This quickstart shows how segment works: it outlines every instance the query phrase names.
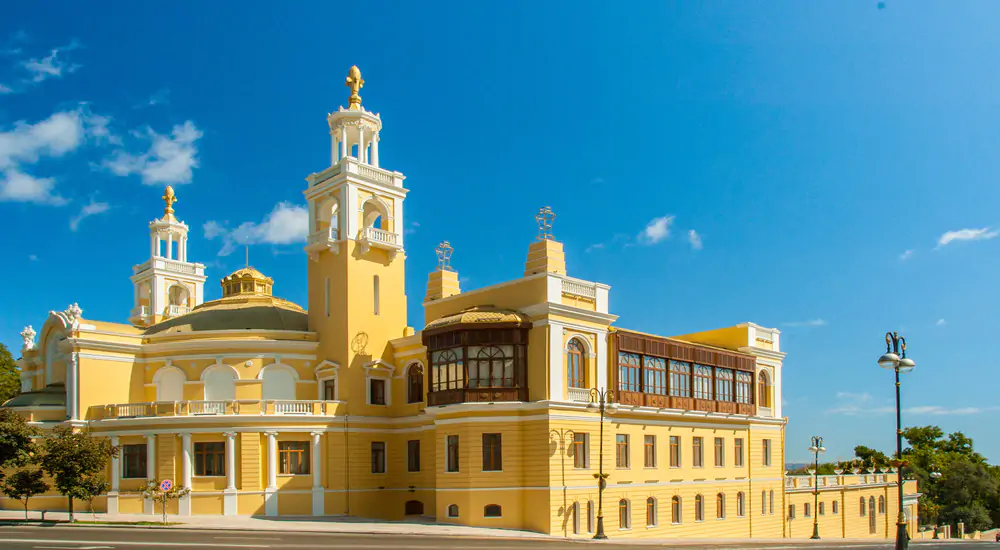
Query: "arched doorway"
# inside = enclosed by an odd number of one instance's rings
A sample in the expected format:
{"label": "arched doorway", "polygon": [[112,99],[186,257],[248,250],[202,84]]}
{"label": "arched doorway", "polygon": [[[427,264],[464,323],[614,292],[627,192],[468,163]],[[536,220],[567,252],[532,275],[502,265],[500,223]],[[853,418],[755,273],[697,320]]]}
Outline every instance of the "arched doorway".
{"label": "arched doorway", "polygon": [[877,531],[877,521],[876,506],[874,497],[869,497],[868,505],[869,526],[870,534],[875,534]]}
{"label": "arched doorway", "polygon": [[409,516],[420,515],[424,515],[424,506],[422,502],[414,500],[410,500],[405,502],[404,511],[404,515]]}

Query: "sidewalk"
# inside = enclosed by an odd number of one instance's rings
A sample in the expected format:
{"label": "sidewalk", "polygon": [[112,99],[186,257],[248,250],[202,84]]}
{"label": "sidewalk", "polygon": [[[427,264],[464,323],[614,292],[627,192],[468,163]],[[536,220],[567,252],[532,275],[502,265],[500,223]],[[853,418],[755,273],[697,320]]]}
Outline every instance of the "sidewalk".
{"label": "sidewalk", "polygon": [[[737,546],[798,548],[816,545],[840,545],[862,547],[891,544],[890,540],[864,539],[826,539],[815,541],[803,539],[702,539],[624,538],[613,537],[603,541],[597,541],[587,538],[553,536],[518,530],[473,527],[426,522],[378,521],[360,518],[330,516],[324,517],[188,516],[167,515],[167,522],[176,524],[167,526],[89,525],[85,524],[72,527],[63,523],[64,528],[89,528],[180,529],[249,531],[278,531],[446,537],[493,538],[578,541],[582,543],[640,546],[663,546],[696,548]],[[161,515],[124,514],[114,515],[99,513],[95,516],[87,512],[75,512],[76,521],[121,522],[160,522]],[[0,510],[0,520],[25,521],[23,512]],[[46,512],[45,520],[68,521],[67,512]],[[912,539],[910,544],[964,542],[957,539],[931,541]],[[40,513],[32,511],[27,524],[40,523]]]}

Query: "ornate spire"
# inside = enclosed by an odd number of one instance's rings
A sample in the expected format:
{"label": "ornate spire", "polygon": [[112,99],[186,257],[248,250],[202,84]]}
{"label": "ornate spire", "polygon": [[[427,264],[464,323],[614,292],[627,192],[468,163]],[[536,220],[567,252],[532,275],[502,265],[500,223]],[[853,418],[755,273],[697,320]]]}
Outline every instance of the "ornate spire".
{"label": "ornate spire", "polygon": [[553,236],[551,231],[553,222],[556,216],[549,206],[541,208],[535,218],[539,228],[538,240],[552,240]]}
{"label": "ornate spire", "polygon": [[364,86],[364,81],[361,76],[361,72],[355,64],[350,69],[346,80],[345,85],[351,89],[351,95],[349,99],[349,110],[362,110],[361,103],[362,99],[358,92]]}
{"label": "ornate spire", "polygon": [[36,334],[31,325],[27,325],[24,329],[20,334],[23,340],[23,350],[29,350],[34,349],[35,345],[35,341],[34,341]]}
{"label": "ornate spire", "polygon": [[436,252],[438,260],[438,270],[445,271],[451,271],[450,260],[453,252],[453,248],[448,241],[442,241],[436,249]]}
{"label": "ornate spire", "polygon": [[165,213],[164,217],[167,219],[173,219],[174,210],[172,206],[177,200],[173,188],[170,186],[166,186],[164,197],[160,197],[165,201]]}

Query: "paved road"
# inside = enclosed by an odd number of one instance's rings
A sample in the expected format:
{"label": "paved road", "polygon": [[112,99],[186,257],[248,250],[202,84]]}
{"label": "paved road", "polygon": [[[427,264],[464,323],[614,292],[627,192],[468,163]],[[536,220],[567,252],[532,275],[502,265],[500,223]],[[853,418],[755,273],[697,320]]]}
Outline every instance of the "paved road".
{"label": "paved road", "polygon": [[[163,529],[100,528],[88,527],[0,527],[0,548],[7,550],[101,550],[146,548],[159,549],[253,549],[264,548],[287,549],[330,549],[413,550],[438,549],[524,550],[533,549],[556,550],[577,550],[595,545],[594,541],[483,539],[402,535],[365,535],[334,533],[299,533]],[[724,543],[696,546],[700,548],[802,548],[892,548],[891,543],[869,543],[822,541],[818,544],[777,543]],[[913,545],[915,550],[932,549],[1000,548],[996,543],[938,543],[923,542]],[[612,542],[610,548],[653,548],[655,545],[629,545]]]}

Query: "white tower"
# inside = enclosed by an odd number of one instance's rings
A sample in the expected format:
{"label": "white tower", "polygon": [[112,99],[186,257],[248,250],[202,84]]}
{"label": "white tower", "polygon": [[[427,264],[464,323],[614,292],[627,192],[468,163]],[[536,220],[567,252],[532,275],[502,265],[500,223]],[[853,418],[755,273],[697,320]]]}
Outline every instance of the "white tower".
{"label": "white tower", "polygon": [[135,289],[134,307],[129,318],[130,322],[138,326],[149,326],[167,318],[183,315],[204,301],[203,286],[205,280],[204,265],[187,261],[187,244],[188,226],[174,216],[173,203],[177,201],[172,187],[167,186],[163,198],[166,204],[164,216],[149,223],[151,257],[147,262],[134,266],[132,279]]}

